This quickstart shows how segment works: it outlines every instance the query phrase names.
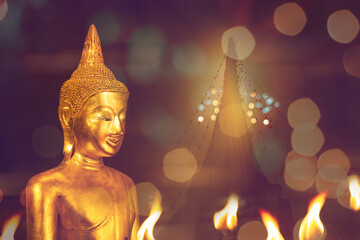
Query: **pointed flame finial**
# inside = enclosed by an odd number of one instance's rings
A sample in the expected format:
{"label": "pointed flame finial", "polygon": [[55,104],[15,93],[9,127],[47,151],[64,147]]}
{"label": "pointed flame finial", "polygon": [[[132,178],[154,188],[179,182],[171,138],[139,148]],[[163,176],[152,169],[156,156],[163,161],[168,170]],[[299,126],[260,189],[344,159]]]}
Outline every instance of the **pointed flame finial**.
{"label": "pointed flame finial", "polygon": [[83,50],[82,55],[80,62],[80,64],[89,63],[104,63],[104,61],[102,53],[101,45],[98,33],[95,26],[92,24],[89,29],[87,36],[86,36]]}

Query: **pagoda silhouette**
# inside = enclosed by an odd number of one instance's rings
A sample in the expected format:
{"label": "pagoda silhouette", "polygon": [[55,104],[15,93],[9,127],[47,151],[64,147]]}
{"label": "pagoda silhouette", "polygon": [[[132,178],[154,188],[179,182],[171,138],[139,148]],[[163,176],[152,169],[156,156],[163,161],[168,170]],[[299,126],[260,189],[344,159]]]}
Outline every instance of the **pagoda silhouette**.
{"label": "pagoda silhouette", "polygon": [[[243,107],[243,100],[239,90],[239,81],[237,71],[237,61],[227,57],[224,75],[223,92],[220,102],[220,114],[225,109],[232,106],[238,107],[235,115],[227,114],[224,117],[228,119],[221,119],[227,124],[229,128],[235,131],[245,131],[236,135],[240,137],[229,136],[222,131],[219,121],[220,115],[216,121],[208,149],[203,162],[200,166],[199,170],[194,176],[187,190],[186,199],[184,206],[172,216],[168,223],[181,224],[187,225],[186,230],[189,234],[185,239],[216,239],[217,232],[214,227],[213,222],[213,214],[224,207],[227,199],[231,193],[235,193],[239,195],[241,199],[252,195],[256,190],[258,185],[266,185],[267,182],[263,175],[259,173],[254,156],[250,133],[246,121],[246,117]],[[235,56],[236,43],[231,37],[228,43],[228,56]],[[177,194],[181,195],[181,189],[180,187]],[[253,210],[257,213],[257,209]]]}

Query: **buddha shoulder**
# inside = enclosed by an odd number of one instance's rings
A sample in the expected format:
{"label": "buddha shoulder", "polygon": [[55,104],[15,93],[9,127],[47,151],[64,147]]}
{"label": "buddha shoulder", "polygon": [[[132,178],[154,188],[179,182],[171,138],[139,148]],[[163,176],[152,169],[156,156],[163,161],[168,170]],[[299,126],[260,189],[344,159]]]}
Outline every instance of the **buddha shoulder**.
{"label": "buddha shoulder", "polygon": [[64,176],[62,172],[62,170],[63,166],[59,166],[54,168],[38,174],[34,176],[28,181],[27,185],[27,189],[31,189],[35,191],[38,190],[44,191],[46,189],[50,190],[50,189],[54,190],[55,187],[59,186],[59,184],[67,182],[67,180]]}

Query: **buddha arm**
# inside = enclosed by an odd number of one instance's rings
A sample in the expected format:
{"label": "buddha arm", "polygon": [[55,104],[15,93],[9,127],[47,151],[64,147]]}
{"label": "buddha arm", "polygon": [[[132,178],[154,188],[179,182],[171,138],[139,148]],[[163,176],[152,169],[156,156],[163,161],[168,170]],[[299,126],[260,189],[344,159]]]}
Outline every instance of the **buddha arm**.
{"label": "buddha arm", "polygon": [[36,176],[31,179],[27,185],[26,190],[26,201],[27,223],[27,240],[52,240],[56,239],[56,232],[57,218],[56,203],[57,193],[51,183],[47,183],[46,181],[40,181]]}

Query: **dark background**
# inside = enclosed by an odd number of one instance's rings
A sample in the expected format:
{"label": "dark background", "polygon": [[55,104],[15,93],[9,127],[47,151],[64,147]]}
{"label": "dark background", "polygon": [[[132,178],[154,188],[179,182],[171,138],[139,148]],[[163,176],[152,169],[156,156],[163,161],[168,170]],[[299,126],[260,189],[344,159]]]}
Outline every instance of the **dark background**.
{"label": "dark background", "polygon": [[[330,38],[326,28],[327,17],[336,10],[349,9],[355,16],[360,17],[360,3],[356,0],[330,0],[296,1],[304,10],[307,16],[307,24],[299,35],[292,37],[281,34],[274,28],[273,17],[275,8],[287,1],[270,0],[238,1],[234,0],[158,1],[143,0],[71,1],[30,0],[26,1],[8,0],[8,15],[0,23],[0,182],[4,197],[0,205],[0,226],[16,212],[25,212],[19,201],[19,195],[27,180],[33,175],[56,166],[61,162],[62,136],[56,132],[49,135],[48,143],[56,154],[47,158],[39,156],[34,149],[34,132],[47,124],[61,129],[57,114],[59,90],[62,84],[77,67],[86,34],[91,22],[97,26],[101,38],[105,64],[128,86],[131,95],[129,100],[126,137],[118,155],[104,162],[109,165],[127,174],[137,183],[147,181],[153,182],[157,175],[162,174],[162,160],[169,142],[176,142],[195,110],[222,60],[221,37],[224,30],[237,25],[246,26],[252,33],[256,41],[255,51],[244,62],[252,66],[253,74],[266,89],[280,100],[281,108],[278,113],[286,117],[287,106],[297,98],[310,97],[319,107],[322,115],[319,125],[325,136],[325,144],[322,149],[340,148],[347,154],[352,164],[352,172],[359,172],[360,147],[360,80],[345,72],[342,61],[343,55],[348,47],[359,43],[359,36],[349,44],[338,44]],[[132,40],[137,31],[145,28],[151,29],[157,37],[156,44],[161,47],[161,61],[159,69],[144,80],[135,79],[128,69],[141,63],[130,60]],[[184,44],[195,44],[205,58],[203,67],[194,73],[177,71],[172,60],[175,48]],[[283,90],[273,81],[288,65],[300,67],[304,77],[300,82],[293,82],[290,74]],[[25,239],[25,214],[14,239]],[[189,54],[189,62],[204,58]],[[291,229],[284,228],[284,236],[291,236]],[[357,228],[348,236],[355,237],[360,233]],[[290,132],[283,132],[285,136],[290,137]]]}

